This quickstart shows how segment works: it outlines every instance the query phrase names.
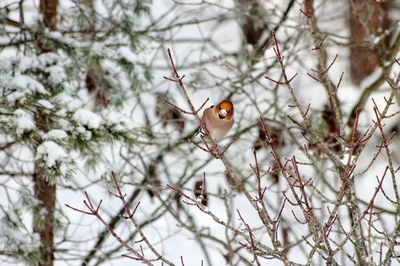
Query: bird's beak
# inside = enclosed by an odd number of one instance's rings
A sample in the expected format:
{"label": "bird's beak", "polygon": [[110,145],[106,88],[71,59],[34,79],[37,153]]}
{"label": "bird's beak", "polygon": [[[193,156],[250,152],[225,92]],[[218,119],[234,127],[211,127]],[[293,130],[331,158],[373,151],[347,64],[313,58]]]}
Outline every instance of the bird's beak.
{"label": "bird's beak", "polygon": [[225,109],[221,109],[218,113],[218,115],[220,119],[224,119],[227,115],[227,111]]}

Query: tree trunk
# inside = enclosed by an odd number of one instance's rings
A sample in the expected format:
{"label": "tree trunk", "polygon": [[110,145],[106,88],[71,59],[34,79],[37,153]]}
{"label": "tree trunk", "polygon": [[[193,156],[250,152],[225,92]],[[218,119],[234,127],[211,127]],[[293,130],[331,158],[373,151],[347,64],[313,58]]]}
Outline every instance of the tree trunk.
{"label": "tree trunk", "polygon": [[[35,173],[33,177],[34,187],[34,192],[35,196],[41,203],[41,208],[34,210],[34,232],[38,232],[40,236],[41,246],[40,251],[41,261],[41,265],[52,266],[54,261],[54,249],[53,245],[54,229],[54,214],[56,198],[56,184],[49,184],[49,183],[40,172],[38,167],[35,167]],[[42,208],[44,208],[45,214],[42,209]]]}
{"label": "tree trunk", "polygon": [[49,30],[54,31],[57,29],[57,25],[56,21],[57,13],[58,0],[40,0],[40,11],[43,15],[43,21],[45,25]]}
{"label": "tree trunk", "polygon": [[[41,204],[38,208],[33,211],[33,219],[34,223],[33,227],[33,231],[39,234],[41,245],[40,249],[41,265],[50,266],[54,266],[54,215],[56,200],[56,189],[55,180],[51,183],[46,179],[42,171],[35,163],[35,172],[33,176],[34,190],[34,194],[36,198]],[[57,25],[56,21],[57,13],[58,0],[40,0],[40,12],[42,13],[44,25],[50,30],[53,31],[57,29]],[[50,52],[51,48],[47,47],[46,43],[39,37],[36,42],[37,52],[39,54]],[[35,115],[35,123],[38,129],[44,132],[48,132],[48,128],[43,118],[42,120],[40,113]],[[35,154],[38,146],[42,142],[39,139],[35,144],[34,150]]]}
{"label": "tree trunk", "polygon": [[380,3],[378,1],[370,0],[350,0],[350,15],[349,20],[351,41],[350,56],[351,78],[354,84],[358,84],[366,77],[372,73],[378,65],[383,51],[382,46],[389,40],[388,35],[378,43],[374,40],[387,29],[389,28],[391,24],[388,13],[388,4]]}
{"label": "tree trunk", "polygon": [[[39,207],[34,209],[33,215],[34,221],[33,231],[39,234],[41,245],[40,249],[41,265],[49,266],[53,266],[54,262],[54,215],[56,200],[56,180],[49,181],[45,176],[42,169],[35,162],[35,171],[33,176],[34,188],[34,193],[35,197],[40,203]],[[35,124],[38,129],[44,132],[48,132],[48,126],[40,113],[35,113]],[[40,139],[35,142],[34,150],[36,155],[37,147],[42,143]]]}

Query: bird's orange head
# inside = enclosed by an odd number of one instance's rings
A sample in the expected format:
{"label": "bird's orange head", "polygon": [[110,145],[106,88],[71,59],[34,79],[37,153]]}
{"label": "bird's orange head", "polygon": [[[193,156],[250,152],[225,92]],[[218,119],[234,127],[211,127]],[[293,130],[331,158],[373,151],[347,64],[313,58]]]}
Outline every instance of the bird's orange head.
{"label": "bird's orange head", "polygon": [[233,117],[234,112],[234,108],[232,102],[229,100],[223,100],[217,105],[215,109],[218,114],[218,116],[220,119],[224,119],[231,120]]}

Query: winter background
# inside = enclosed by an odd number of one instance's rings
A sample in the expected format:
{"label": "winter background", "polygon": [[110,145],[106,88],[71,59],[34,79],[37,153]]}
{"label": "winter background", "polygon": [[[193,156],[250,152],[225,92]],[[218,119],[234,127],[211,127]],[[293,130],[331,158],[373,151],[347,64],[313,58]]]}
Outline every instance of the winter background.
{"label": "winter background", "polygon": [[[0,265],[51,265],[41,262],[43,244],[38,232],[43,231],[47,216],[54,216],[54,265],[141,265],[141,262],[120,256],[128,253],[96,218],[67,208],[65,204],[84,210],[84,190],[96,204],[102,201],[100,214],[132,248],[143,251],[146,258],[155,258],[131,222],[121,217],[122,202],[107,192],[114,190],[110,172],[114,171],[132,207],[141,202],[134,216],[147,238],[161,255],[176,265],[256,265],[245,238],[212,219],[208,210],[237,230],[247,233],[238,211],[252,230],[254,238],[265,246],[273,248],[272,242],[257,212],[246,198],[229,180],[223,163],[185,140],[199,125],[193,116],[180,113],[161,101],[166,99],[188,111],[188,106],[178,85],[162,77],[173,77],[166,50],[170,48],[179,72],[185,75],[184,82],[195,107],[209,98],[208,106],[229,97],[235,105],[235,124],[227,137],[219,143],[224,147],[233,137],[237,139],[224,154],[238,176],[255,198],[257,187],[256,178],[249,163],[254,166],[254,148],[262,171],[262,184],[267,187],[264,200],[274,217],[279,212],[284,191],[291,200],[289,185],[279,172],[274,174],[275,160],[268,148],[259,144],[263,139],[259,126],[259,116],[264,117],[268,126],[274,129],[281,158],[296,157],[303,180],[313,179],[313,186],[306,189],[321,224],[329,217],[341,185],[340,177],[326,153],[312,146],[289,117],[302,121],[286,87],[265,78],[281,79],[281,69],[276,60],[271,32],[275,30],[289,77],[297,73],[291,84],[304,109],[310,106],[309,117],[320,135],[329,145],[329,117],[324,116],[330,100],[324,84],[316,80],[319,59],[315,51],[307,20],[303,12],[306,1],[284,1],[226,0],[220,1],[152,0],[98,0],[59,1],[56,12],[47,13],[39,6],[57,1],[5,0],[0,3],[0,137]],[[399,1],[364,1],[319,1],[312,1],[320,38],[326,36],[323,42],[327,65],[334,61],[328,72],[330,80],[339,87],[337,95],[344,126],[344,136],[351,136],[353,128],[348,120],[358,105],[362,110],[358,127],[361,134],[375,125],[373,98],[382,112],[393,89],[387,80],[396,80],[400,68],[393,58],[399,58]],[[368,206],[388,163],[394,171],[386,176],[380,191],[374,200],[375,214],[363,217],[361,226],[368,248],[366,262],[372,265],[399,265],[400,204],[398,194],[399,141],[395,135],[390,146],[390,157],[380,148],[381,136],[377,130],[355,158],[352,178],[355,189],[354,203],[361,214]],[[287,249],[287,257],[293,263],[319,265],[326,264],[322,249],[310,258],[312,237],[300,207],[286,203],[276,235]],[[350,194],[341,205],[331,237],[333,245],[341,242],[352,227],[348,208],[352,202]],[[172,186],[195,198],[193,191],[204,176],[206,181],[207,207],[188,204],[166,185]],[[357,258],[356,240],[350,239],[334,258],[339,265],[362,265],[363,259]],[[386,138],[399,128],[399,99],[397,93],[383,127]],[[38,178],[45,181],[42,185],[55,190],[55,209],[49,214],[35,188]],[[262,265],[283,265],[282,261],[273,256],[258,256]],[[347,164],[349,148],[345,139],[337,157]],[[373,67],[363,65],[361,47],[366,58],[379,58]],[[361,12],[359,26],[353,26],[351,12]],[[370,29],[359,38],[356,27]],[[197,135],[193,140],[202,143]]]}

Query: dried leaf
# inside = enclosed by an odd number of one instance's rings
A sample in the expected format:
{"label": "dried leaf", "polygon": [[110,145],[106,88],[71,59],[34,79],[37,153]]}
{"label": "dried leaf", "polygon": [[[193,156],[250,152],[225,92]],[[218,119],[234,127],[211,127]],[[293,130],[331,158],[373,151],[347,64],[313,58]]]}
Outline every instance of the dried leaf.
{"label": "dried leaf", "polygon": [[208,198],[206,190],[206,184],[203,184],[203,180],[197,180],[194,186],[194,194],[196,198],[202,197],[201,198],[201,204],[205,206],[207,206],[208,202]]}
{"label": "dried leaf", "polygon": [[111,84],[103,77],[106,75],[99,64],[93,63],[88,70],[85,77],[85,82],[86,88],[90,94],[94,94],[95,98],[95,102],[96,106],[99,106],[105,108],[107,107],[109,101],[108,99],[108,95],[111,90]]}
{"label": "dried leaf", "polygon": [[335,120],[335,117],[333,111],[330,106],[326,104],[322,112],[322,117],[327,126],[327,132],[325,132],[325,134],[324,141],[338,154],[342,152],[342,146],[340,141],[337,137],[338,130],[338,126]]}
{"label": "dried leaf", "polygon": [[[274,147],[279,149],[284,147],[285,146],[285,142],[282,129],[275,126],[272,126],[268,127],[268,132],[269,136],[272,141],[272,145],[274,145]],[[259,134],[258,139],[254,142],[253,147],[253,149],[258,150],[264,146],[265,146],[265,142],[267,138],[262,126],[261,122],[259,122],[258,128]]]}
{"label": "dried leaf", "polygon": [[151,198],[152,198],[156,195],[155,194],[159,189],[161,185],[161,180],[160,182],[159,176],[157,172],[157,166],[159,162],[158,160],[153,160],[149,165],[147,172],[147,183],[148,187],[147,190],[146,190],[150,197]]}
{"label": "dried leaf", "polygon": [[169,106],[165,106],[167,105],[163,103],[159,103],[156,105],[155,112],[156,116],[160,118],[162,123],[162,125],[164,128],[169,124],[173,125],[181,134],[183,133],[185,126],[185,122],[183,118],[181,113],[176,109]]}

